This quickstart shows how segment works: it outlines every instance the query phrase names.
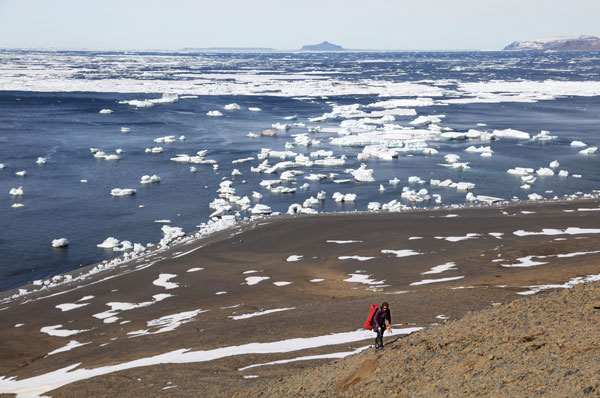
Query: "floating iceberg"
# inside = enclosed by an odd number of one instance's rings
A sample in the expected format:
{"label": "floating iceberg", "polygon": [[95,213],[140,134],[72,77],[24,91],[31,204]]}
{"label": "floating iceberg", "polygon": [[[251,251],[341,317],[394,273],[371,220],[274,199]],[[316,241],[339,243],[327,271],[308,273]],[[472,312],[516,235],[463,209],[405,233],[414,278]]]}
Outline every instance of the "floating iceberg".
{"label": "floating iceberg", "polygon": [[131,128],[127,127],[121,127],[120,130],[122,133],[129,133],[131,130]]}
{"label": "floating iceberg", "polygon": [[39,165],[46,164],[47,160],[45,157],[38,157],[37,161],[35,162]]}
{"label": "floating iceberg", "polygon": [[150,176],[148,175],[143,175],[140,182],[142,184],[148,184],[160,182],[161,178],[159,176],[155,175]]}
{"label": "floating iceberg", "polygon": [[525,139],[530,139],[530,134],[528,133],[517,130],[511,129],[506,129],[502,130],[494,130],[492,134],[494,137],[499,138],[504,138]]}
{"label": "floating iceberg", "polygon": [[261,111],[261,108],[257,107],[249,107],[248,110],[253,112],[257,112]]}
{"label": "floating iceberg", "polygon": [[23,192],[22,186],[17,187],[19,188],[11,188],[9,192],[10,195],[13,196],[23,196],[24,194],[24,190]]}
{"label": "floating iceberg", "polygon": [[588,145],[583,142],[579,141],[572,141],[570,144],[570,146],[577,147],[583,147]]}
{"label": "floating iceberg", "polygon": [[111,114],[114,112],[110,109],[103,109],[98,112],[101,114]]}
{"label": "floating iceberg", "polygon": [[257,204],[249,211],[253,214],[268,214],[272,213],[272,211],[270,207],[266,205],[262,204]]}
{"label": "floating iceberg", "polygon": [[113,188],[110,193],[113,196],[118,196],[116,197],[123,196],[124,196],[136,194],[136,190],[127,188],[125,189],[117,188]]}
{"label": "floating iceberg", "polygon": [[232,111],[236,111],[241,109],[239,105],[236,103],[230,103],[232,104],[225,105],[224,108],[226,110]]}
{"label": "floating iceberg", "polygon": [[67,246],[69,243],[67,239],[65,238],[58,238],[60,239],[56,239],[52,240],[52,247],[56,248],[63,247]]}
{"label": "floating iceberg", "polygon": [[532,137],[532,140],[537,141],[544,142],[556,139],[558,137],[556,136],[551,136],[549,132],[547,131],[542,130],[539,134]]}
{"label": "floating iceberg", "polygon": [[159,143],[171,143],[176,141],[174,134],[173,135],[161,137],[154,139],[154,142]]}
{"label": "floating iceberg", "polygon": [[373,176],[373,169],[366,169],[367,165],[363,163],[364,164],[361,164],[360,168],[352,171],[351,174],[355,179],[356,181],[363,182],[371,182],[375,181],[374,177]]}
{"label": "floating iceberg", "polygon": [[537,175],[542,176],[552,176],[554,175],[554,171],[549,168],[539,168],[536,172]]}
{"label": "floating iceberg", "polygon": [[580,151],[578,152],[585,155],[588,155],[595,154],[598,148],[599,147],[590,147]]}
{"label": "floating iceberg", "polygon": [[339,192],[335,192],[332,196],[333,199],[337,202],[354,202],[356,199],[357,195],[352,193],[344,194],[343,194]]}
{"label": "floating iceberg", "polygon": [[27,175],[27,172],[23,170],[24,171],[21,171],[15,172],[15,176],[16,175],[23,177]]}
{"label": "floating iceberg", "polygon": [[549,166],[550,168],[554,168],[554,169],[559,167],[560,165],[560,164],[557,160],[553,160],[555,161],[550,162]]}
{"label": "floating iceberg", "polygon": [[113,237],[107,237],[102,243],[97,245],[97,247],[111,249],[118,246],[120,242],[119,240]]}
{"label": "floating iceberg", "polygon": [[212,117],[220,117],[224,115],[219,111],[217,110],[215,110],[207,112],[207,116]]}
{"label": "floating iceberg", "polygon": [[444,115],[433,115],[425,116],[421,115],[409,123],[415,125],[422,125],[434,123],[441,123],[442,119],[446,116]]}

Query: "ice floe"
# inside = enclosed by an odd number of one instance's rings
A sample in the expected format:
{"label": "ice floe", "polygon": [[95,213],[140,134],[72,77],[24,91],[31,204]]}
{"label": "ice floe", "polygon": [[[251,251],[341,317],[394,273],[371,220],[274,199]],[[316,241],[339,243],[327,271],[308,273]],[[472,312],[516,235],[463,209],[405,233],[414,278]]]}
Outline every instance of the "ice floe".
{"label": "ice floe", "polygon": [[230,103],[232,104],[225,105],[224,108],[225,110],[234,111],[240,110],[242,108],[236,103]]}
{"label": "ice floe", "polygon": [[288,262],[294,262],[299,261],[304,257],[301,255],[291,255],[285,260]]}
{"label": "ice floe", "polygon": [[530,139],[530,134],[525,132],[513,129],[505,129],[503,130],[494,130],[492,134],[494,137],[499,138],[503,138],[524,139]]}
{"label": "ice floe", "polygon": [[110,194],[113,196],[117,197],[124,196],[128,196],[136,194],[136,189],[127,188],[123,189],[119,188],[115,188],[111,190]]}
{"label": "ice floe", "polygon": [[143,184],[149,184],[156,183],[161,181],[161,179],[159,176],[155,175],[149,176],[150,175],[145,175],[141,177],[141,179],[140,183]]}
{"label": "ice floe", "polygon": [[581,154],[588,155],[595,154],[597,151],[598,147],[594,147],[589,147],[578,152]]}
{"label": "ice floe", "polygon": [[24,196],[24,192],[22,186],[17,187],[19,188],[11,188],[9,192],[10,195],[13,196]]}
{"label": "ice floe", "polygon": [[60,238],[52,240],[51,244],[53,248],[65,247],[69,245],[69,240],[68,242],[67,238]]}

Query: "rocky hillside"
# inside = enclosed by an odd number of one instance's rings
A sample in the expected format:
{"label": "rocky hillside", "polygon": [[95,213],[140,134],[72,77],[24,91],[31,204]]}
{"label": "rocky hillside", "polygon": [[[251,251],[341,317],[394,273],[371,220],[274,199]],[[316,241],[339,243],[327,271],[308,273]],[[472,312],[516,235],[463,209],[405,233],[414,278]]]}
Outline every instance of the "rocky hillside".
{"label": "rocky hillside", "polygon": [[542,51],[550,50],[559,51],[600,51],[600,38],[592,36],[568,36],[564,37],[555,37],[525,41],[515,41],[507,46],[502,50],[525,51],[537,50]]}
{"label": "rocky hillside", "polygon": [[458,320],[389,341],[383,351],[370,350],[297,374],[293,374],[275,383],[260,387],[260,391],[249,391],[237,396],[370,397],[383,396],[400,397],[462,397],[466,396],[507,397],[583,397],[600,396],[600,284],[575,285],[571,290],[559,290],[517,300],[479,312],[473,312]]}

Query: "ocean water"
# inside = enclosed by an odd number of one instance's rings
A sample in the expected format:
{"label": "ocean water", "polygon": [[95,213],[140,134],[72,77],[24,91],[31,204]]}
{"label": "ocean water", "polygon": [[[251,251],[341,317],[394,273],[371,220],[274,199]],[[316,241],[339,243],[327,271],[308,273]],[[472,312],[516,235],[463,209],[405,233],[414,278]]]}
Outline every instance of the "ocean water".
{"label": "ocean water", "polygon": [[[120,253],[96,247],[108,237],[145,244],[161,240],[162,219],[188,233],[210,218],[209,204],[217,197],[220,182],[230,180],[238,195],[269,206],[276,212],[287,213],[289,206],[326,191],[326,198],[313,208],[319,212],[366,211],[370,202],[387,203],[394,200],[407,206],[426,207],[439,206],[433,201],[415,202],[400,198],[403,188],[441,195],[441,205],[465,205],[467,192],[429,184],[431,179],[474,183],[473,194],[526,201],[532,193],[548,198],[597,193],[600,186],[598,154],[581,155],[580,150],[600,145],[600,53],[522,53],[490,52],[443,53],[341,53],[194,54],[0,51],[0,164],[5,165],[0,171],[0,291],[103,260]],[[297,166],[297,182],[283,182],[279,185],[297,189],[293,194],[273,193],[258,184],[264,180],[278,179],[282,170],[272,174],[250,172],[263,148],[309,156],[317,150],[332,151],[335,158],[346,157],[343,166]],[[464,133],[472,129],[492,134],[495,130],[514,129],[534,136],[544,130],[556,138],[546,141],[513,138],[449,140],[443,133]],[[339,145],[351,137],[387,132],[397,137],[378,138],[376,151],[404,146],[393,160],[359,157],[366,145]],[[556,159],[570,177],[541,176],[526,190],[519,177],[506,173],[511,167],[545,168]],[[182,164],[169,160],[179,154],[193,155],[201,150],[217,164]],[[160,99],[163,92],[177,95],[178,100],[141,108],[126,101]],[[348,169],[358,169],[363,162],[373,173],[374,182],[355,181]],[[447,154],[457,154],[470,168],[458,170],[443,166]],[[89,148],[98,148],[110,155],[121,149],[118,162],[95,158]],[[292,125],[273,137],[260,136],[260,131],[278,123]],[[490,158],[464,150],[471,146],[489,146],[494,153]],[[334,192],[357,194],[356,201],[339,203],[331,199]],[[136,195],[115,198],[109,194],[115,188],[136,188]],[[437,123],[411,124],[418,116],[442,115]],[[142,175],[160,175],[160,183],[141,185]],[[52,249],[52,239],[68,238],[69,247]],[[305,134],[312,146],[294,145],[295,136]],[[250,211],[234,205],[230,213],[250,218]],[[328,176],[319,182],[303,179],[312,172]],[[173,143],[155,143],[156,137],[175,136]],[[10,190],[23,186],[24,196],[9,196]],[[425,184],[408,183],[410,176],[421,177]],[[152,154],[145,149],[161,146],[165,152]],[[225,110],[226,104],[238,103],[239,111]],[[587,147],[571,147],[573,140],[583,141]],[[206,112],[220,110],[222,117],[209,117]],[[254,190],[264,196],[259,201],[251,197]],[[233,161],[250,157],[251,161],[233,165]],[[36,164],[38,157],[46,158],[46,164]],[[401,182],[394,186],[388,182],[395,177]],[[269,166],[283,160],[269,158]],[[351,179],[340,185],[333,179]],[[242,175],[230,175],[237,168]],[[111,108],[112,114],[98,113]],[[14,174],[26,170],[25,177]],[[321,132],[308,132],[318,126]]]}

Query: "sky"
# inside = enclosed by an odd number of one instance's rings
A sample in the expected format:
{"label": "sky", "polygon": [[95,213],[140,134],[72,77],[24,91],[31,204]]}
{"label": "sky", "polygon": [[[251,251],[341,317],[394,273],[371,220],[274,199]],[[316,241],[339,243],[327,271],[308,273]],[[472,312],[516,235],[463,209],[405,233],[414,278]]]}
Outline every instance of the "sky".
{"label": "sky", "polygon": [[321,0],[223,0],[219,1],[187,0],[0,0],[0,48],[112,49],[133,50],[227,47],[266,47],[284,50],[297,49],[304,45],[328,41],[350,49],[401,50],[499,50],[513,41],[565,35],[585,35],[600,36],[600,0]]}

